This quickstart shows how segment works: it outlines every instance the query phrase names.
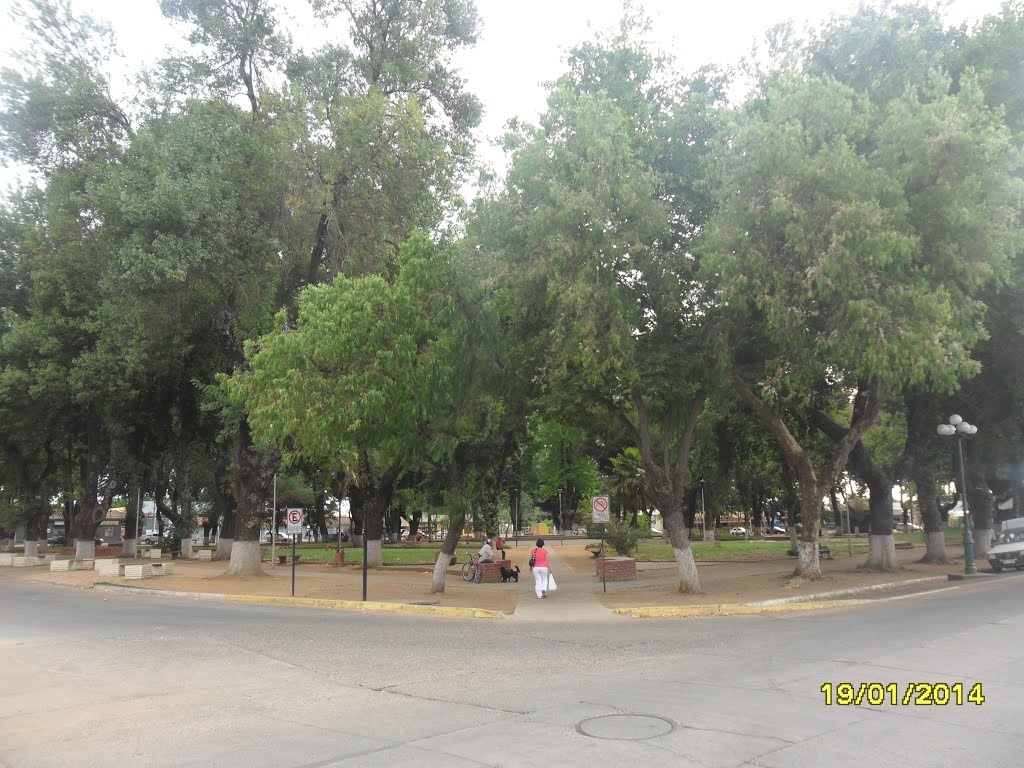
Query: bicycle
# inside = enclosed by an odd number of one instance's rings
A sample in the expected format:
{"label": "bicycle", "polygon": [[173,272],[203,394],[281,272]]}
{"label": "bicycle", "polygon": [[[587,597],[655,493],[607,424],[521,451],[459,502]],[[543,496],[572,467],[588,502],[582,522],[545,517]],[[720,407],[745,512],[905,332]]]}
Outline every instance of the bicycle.
{"label": "bicycle", "polygon": [[481,583],[483,576],[483,570],[480,566],[479,560],[480,558],[479,554],[474,554],[472,559],[464,564],[462,570],[462,578],[468,582],[472,582]]}

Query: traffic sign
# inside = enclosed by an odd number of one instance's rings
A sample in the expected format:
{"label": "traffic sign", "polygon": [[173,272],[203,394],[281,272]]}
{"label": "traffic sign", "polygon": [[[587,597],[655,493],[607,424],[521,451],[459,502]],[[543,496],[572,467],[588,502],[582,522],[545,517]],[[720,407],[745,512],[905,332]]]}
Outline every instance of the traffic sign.
{"label": "traffic sign", "polygon": [[607,523],[610,519],[610,501],[608,496],[592,496],[592,521],[595,523]]}
{"label": "traffic sign", "polygon": [[286,512],[287,534],[301,534],[302,530],[303,510],[300,508],[288,508]]}

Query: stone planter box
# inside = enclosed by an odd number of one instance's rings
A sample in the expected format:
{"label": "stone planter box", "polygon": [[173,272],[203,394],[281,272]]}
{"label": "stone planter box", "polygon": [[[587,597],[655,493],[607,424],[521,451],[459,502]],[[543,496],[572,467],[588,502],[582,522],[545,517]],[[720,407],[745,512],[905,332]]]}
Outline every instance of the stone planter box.
{"label": "stone planter box", "polygon": [[627,557],[605,557],[596,559],[596,574],[599,580],[614,581],[628,581],[637,579],[636,559]]}
{"label": "stone planter box", "polygon": [[52,556],[48,557],[45,555],[37,555],[33,556],[14,556],[12,565],[15,567],[23,567],[46,566],[52,560]]}
{"label": "stone planter box", "polygon": [[213,557],[213,550],[207,549],[198,549],[200,550],[195,550],[194,559],[208,561],[212,561]]}
{"label": "stone planter box", "polygon": [[115,559],[99,559],[95,561],[95,568],[96,572],[103,576],[123,576],[125,566],[120,564],[119,560]]}
{"label": "stone planter box", "polygon": [[94,570],[94,560],[88,559],[70,559],[68,560],[54,560],[50,562],[50,571],[62,572],[82,570]]}
{"label": "stone planter box", "polygon": [[124,568],[124,579],[142,579],[152,577],[152,566],[147,564],[148,565],[126,565]]}

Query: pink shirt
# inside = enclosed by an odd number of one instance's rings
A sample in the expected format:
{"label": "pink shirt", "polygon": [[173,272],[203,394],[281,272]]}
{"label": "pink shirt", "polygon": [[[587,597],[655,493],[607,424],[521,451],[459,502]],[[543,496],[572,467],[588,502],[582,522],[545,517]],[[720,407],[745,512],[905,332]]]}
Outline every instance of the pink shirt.
{"label": "pink shirt", "polygon": [[531,551],[531,556],[535,558],[534,567],[548,567],[547,552],[544,548],[535,548]]}

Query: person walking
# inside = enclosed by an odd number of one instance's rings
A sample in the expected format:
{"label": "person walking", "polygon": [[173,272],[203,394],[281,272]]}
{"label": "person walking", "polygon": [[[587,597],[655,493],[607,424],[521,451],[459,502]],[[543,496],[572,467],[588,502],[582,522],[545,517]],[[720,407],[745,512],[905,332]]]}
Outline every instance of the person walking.
{"label": "person walking", "polygon": [[547,552],[544,548],[544,540],[539,538],[534,549],[532,549],[529,564],[534,575],[535,583],[535,592],[538,599],[546,597],[549,574],[550,573]]}

